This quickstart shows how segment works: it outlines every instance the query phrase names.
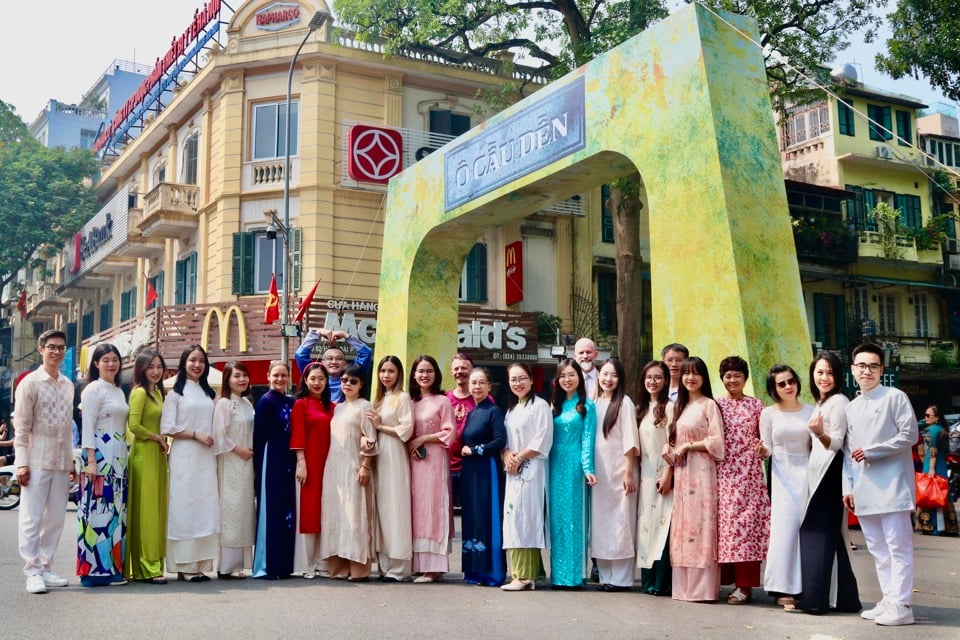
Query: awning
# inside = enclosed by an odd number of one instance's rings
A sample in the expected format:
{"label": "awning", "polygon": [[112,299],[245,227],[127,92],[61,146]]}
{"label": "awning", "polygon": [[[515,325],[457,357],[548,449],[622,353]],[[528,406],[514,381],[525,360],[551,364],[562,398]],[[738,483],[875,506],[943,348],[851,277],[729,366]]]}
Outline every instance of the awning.
{"label": "awning", "polygon": [[930,288],[950,290],[960,292],[960,287],[951,285],[920,281],[900,280],[900,279],[858,275],[848,275],[844,280],[846,284],[856,285],[864,283],[877,283],[910,287]]}

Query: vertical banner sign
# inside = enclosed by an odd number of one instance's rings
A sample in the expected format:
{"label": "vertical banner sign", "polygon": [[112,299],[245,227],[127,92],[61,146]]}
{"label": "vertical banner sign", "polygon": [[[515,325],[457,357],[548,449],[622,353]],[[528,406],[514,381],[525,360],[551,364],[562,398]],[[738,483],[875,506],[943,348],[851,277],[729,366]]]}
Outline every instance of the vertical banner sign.
{"label": "vertical banner sign", "polygon": [[523,291],[524,287],[523,276],[523,245],[522,241],[517,241],[506,245],[505,250],[505,301],[507,305],[516,304],[523,301]]}

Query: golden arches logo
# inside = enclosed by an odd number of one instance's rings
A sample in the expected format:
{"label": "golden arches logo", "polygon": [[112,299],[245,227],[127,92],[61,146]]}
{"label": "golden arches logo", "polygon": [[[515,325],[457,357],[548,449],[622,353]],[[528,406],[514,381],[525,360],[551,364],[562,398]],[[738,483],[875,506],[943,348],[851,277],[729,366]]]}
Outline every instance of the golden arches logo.
{"label": "golden arches logo", "polygon": [[513,266],[517,264],[517,250],[516,243],[511,243],[513,244],[508,245],[506,251],[506,266],[508,267]]}
{"label": "golden arches logo", "polygon": [[239,352],[248,352],[248,339],[246,321],[243,313],[237,305],[231,305],[224,314],[218,307],[211,307],[206,313],[202,327],[201,339],[200,343],[204,350],[209,351],[209,337],[212,317],[216,316],[220,335],[219,346],[222,351],[227,350],[229,342],[229,322],[231,315],[235,315],[238,323],[239,345]]}

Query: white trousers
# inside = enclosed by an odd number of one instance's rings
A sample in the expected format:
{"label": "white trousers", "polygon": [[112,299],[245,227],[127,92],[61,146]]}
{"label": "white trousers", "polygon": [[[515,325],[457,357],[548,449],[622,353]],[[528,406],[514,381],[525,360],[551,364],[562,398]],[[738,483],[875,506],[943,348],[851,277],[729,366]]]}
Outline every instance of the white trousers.
{"label": "white trousers", "polygon": [[24,571],[25,576],[40,575],[46,571],[51,571],[51,564],[60,539],[64,523],[69,484],[69,471],[60,471],[31,468],[29,484],[21,488],[21,500],[19,508],[19,525],[18,532],[19,552],[25,562]]}
{"label": "white trousers", "polygon": [[878,578],[884,600],[892,604],[910,605],[914,581],[913,561],[914,557],[913,530],[909,510],[879,515],[859,516],[860,525],[868,549],[875,561]]}
{"label": "white trousers", "polygon": [[634,586],[636,565],[633,558],[610,560],[596,559],[599,575],[600,584],[609,584],[620,587],[630,587]]}

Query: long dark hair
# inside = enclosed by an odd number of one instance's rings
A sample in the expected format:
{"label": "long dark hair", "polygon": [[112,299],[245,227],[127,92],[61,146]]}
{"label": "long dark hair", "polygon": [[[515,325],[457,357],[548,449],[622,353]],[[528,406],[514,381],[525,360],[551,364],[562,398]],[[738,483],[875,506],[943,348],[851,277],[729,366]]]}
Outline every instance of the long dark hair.
{"label": "long dark hair", "polygon": [[788,372],[793,376],[796,384],[797,399],[799,402],[799,397],[802,387],[801,381],[798,375],[794,369],[788,365],[782,364],[775,364],[769,371],[766,381],[766,389],[769,396],[776,402],[780,402],[781,398],[777,390],[776,380],[776,376],[781,373]]}
{"label": "long dark hair", "polygon": [[379,407],[384,397],[388,391],[379,378],[379,373],[384,364],[389,362],[397,368],[398,374],[397,381],[394,388],[389,391],[403,391],[404,382],[403,378],[404,370],[402,363],[399,358],[394,355],[387,355],[382,358],[378,364],[376,370],[377,389],[376,390],[374,405]]}
{"label": "long dark hair", "polygon": [[[134,388],[142,388],[146,391],[147,398],[155,402],[151,392],[151,384],[146,376],[146,371],[155,358],[159,358],[163,370],[166,371],[166,365],[162,356],[157,352],[151,349],[145,349],[139,354],[135,360],[132,377],[133,377]],[[161,376],[161,380],[154,386],[160,390],[161,398],[165,398],[165,391],[163,383],[163,376]]]}
{"label": "long dark hair", "polygon": [[[654,427],[665,426],[666,414],[666,407],[669,402],[669,383],[670,375],[669,368],[661,361],[650,361],[643,369],[641,376],[641,383],[639,391],[637,407],[637,419],[638,425],[648,412],[652,403],[656,401],[653,413]],[[659,369],[664,378],[664,383],[655,399],[645,387],[646,374],[653,369]]]}
{"label": "long dark hair", "polygon": [[[834,354],[830,352],[820,352],[811,363],[809,369],[809,376],[810,390],[811,394],[818,403],[824,402],[836,394],[842,394],[842,365],[838,357]],[[821,361],[826,362],[830,367],[834,380],[834,387],[821,398],[821,393],[815,382],[814,373],[817,363]]]}
{"label": "long dark hair", "polygon": [[319,361],[313,361],[304,368],[296,392],[296,398],[305,398],[311,396],[309,388],[307,384],[307,377],[313,370],[319,368],[325,376],[326,382],[320,398],[322,404],[325,410],[329,413],[332,407],[329,380],[329,373],[324,365]]}
{"label": "long dark hair", "polygon": [[[524,406],[525,405],[533,401],[535,395],[532,386],[533,374],[532,369],[528,364],[520,362],[514,362],[507,367],[507,374],[509,379],[511,369],[519,368],[531,379],[531,389],[526,398],[523,401]],[[520,404],[520,399],[510,388],[510,396],[508,404],[508,409],[511,410]]]}
{"label": "long dark hair", "polygon": [[702,395],[713,400],[713,397],[707,365],[701,358],[695,356],[685,359],[680,368],[681,383],[679,387],[675,406],[673,419],[671,423],[669,439],[671,445],[675,444],[676,432],[676,425],[679,418],[690,401],[689,391],[682,382],[682,377],[687,374],[692,372],[701,376],[703,381],[700,391]]}
{"label": "long dark hair", "polygon": [[207,354],[201,345],[191,345],[182,352],[179,362],[176,381],[172,390],[182,396],[187,379],[186,370],[186,363],[191,353],[195,351],[200,351],[203,355],[205,367],[198,381],[199,385],[206,395],[212,399],[216,397],[216,394],[209,384],[208,377],[210,366]]}
{"label": "long dark hair", "polygon": [[416,369],[420,363],[425,362],[431,365],[434,370],[434,381],[430,388],[430,394],[434,395],[438,395],[442,394],[442,374],[436,359],[428,355],[421,355],[414,360],[411,366],[408,386],[410,395],[413,402],[418,402],[422,397],[422,393],[419,385],[416,381]]}
{"label": "long dark hair", "polygon": [[622,362],[617,357],[611,357],[598,368],[598,385],[599,383],[599,374],[605,366],[609,364],[613,366],[618,379],[617,385],[613,392],[604,417],[603,430],[603,435],[605,439],[617,423],[625,394],[624,388],[625,372]]}
{"label": "long dark hair", "polygon": [[[95,348],[91,357],[91,361],[87,376],[88,383],[100,379],[100,374],[98,362],[104,356],[110,353],[115,354],[122,365],[122,357],[119,351],[113,344],[107,343],[101,343]],[[114,385],[120,387],[120,372],[119,368],[114,379]]]}
{"label": "long dark hair", "polygon": [[[233,370],[237,370],[246,374],[250,379],[250,373],[248,367],[241,362],[231,361],[225,364],[222,372],[221,397],[230,399],[232,392],[229,383]],[[241,395],[241,397],[246,397],[252,395],[252,383],[249,381],[247,387]]]}
{"label": "long dark hair", "polygon": [[559,386],[559,377],[562,371],[568,367],[572,367],[576,372],[579,380],[576,392],[578,399],[576,406],[576,410],[582,417],[586,417],[586,393],[584,377],[582,370],[578,362],[573,359],[567,358],[560,362],[557,367],[551,398],[551,403],[554,417],[559,416],[562,412],[563,405],[566,398],[566,392]]}

